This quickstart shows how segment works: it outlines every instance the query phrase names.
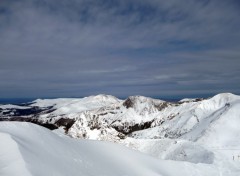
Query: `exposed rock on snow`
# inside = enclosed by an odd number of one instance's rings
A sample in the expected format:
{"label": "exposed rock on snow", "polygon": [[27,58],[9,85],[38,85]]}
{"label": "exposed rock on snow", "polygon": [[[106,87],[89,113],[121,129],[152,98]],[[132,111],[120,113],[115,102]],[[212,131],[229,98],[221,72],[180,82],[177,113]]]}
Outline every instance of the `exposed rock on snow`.
{"label": "exposed rock on snow", "polygon": [[115,97],[108,95],[99,95],[82,98],[66,99],[53,99],[37,100],[23,106],[0,105],[0,121],[26,121],[42,125],[51,129],[64,129],[66,134],[71,137],[76,138],[91,139],[107,141],[111,141],[119,143],[161,159],[184,161],[195,163],[215,164],[219,166],[224,164],[228,165],[230,170],[234,170],[235,167],[240,167],[236,163],[232,163],[233,158],[240,156],[240,130],[239,126],[240,122],[240,96],[234,95],[230,93],[223,93],[208,99],[184,99],[178,102],[168,102],[141,96],[131,96],[124,100],[120,100]]}
{"label": "exposed rock on snow", "polygon": [[165,175],[171,176],[186,175],[184,176],[200,175],[209,176],[222,174],[232,176],[237,174],[236,169],[229,173],[225,166],[220,168],[216,165],[196,164],[181,162],[160,160],[112,143],[86,140],[73,140],[75,139],[61,137],[44,128],[30,123],[8,122],[2,122],[0,125],[0,140],[2,143],[0,153],[0,175],[9,176],[17,176],[22,175],[26,176],[47,175],[53,175],[64,176],[68,175],[75,176],[97,176],[101,175],[110,176],[121,176],[125,175],[138,176],[144,176],[149,175],[154,176]]}

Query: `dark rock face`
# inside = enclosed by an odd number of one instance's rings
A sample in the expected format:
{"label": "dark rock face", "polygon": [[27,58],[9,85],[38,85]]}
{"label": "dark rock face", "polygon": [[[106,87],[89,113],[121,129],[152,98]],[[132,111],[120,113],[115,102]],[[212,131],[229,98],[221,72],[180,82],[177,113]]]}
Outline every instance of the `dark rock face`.
{"label": "dark rock face", "polygon": [[169,103],[165,102],[164,103],[157,105],[153,105],[160,111],[166,108],[167,106],[168,108]]}
{"label": "dark rock face", "polygon": [[14,116],[25,116],[33,114],[37,114],[43,111],[43,110],[37,107],[33,107],[29,109],[15,109],[14,112]]}
{"label": "dark rock face", "polygon": [[198,102],[204,100],[203,98],[196,98],[194,102]]}
{"label": "dark rock face", "polygon": [[127,108],[132,108],[134,104],[132,100],[129,98],[128,98],[124,101],[123,106],[125,106]]}
{"label": "dark rock face", "polygon": [[24,122],[28,122],[36,124],[42,126],[51,130],[57,129],[59,127],[54,124],[46,123],[42,122],[35,118],[31,118],[30,116],[30,118],[22,117],[12,117],[10,118],[0,118],[0,121],[13,121]]}
{"label": "dark rock face", "polygon": [[66,131],[67,132],[75,122],[75,120],[73,119],[63,118],[61,118],[55,122],[55,125],[59,127],[62,126],[64,126]]}
{"label": "dark rock face", "polygon": [[35,123],[37,124],[44,127],[49,129],[52,130],[58,129],[58,127],[56,125],[48,123]]}
{"label": "dark rock face", "polygon": [[[42,121],[38,119],[38,116],[41,114],[53,112],[55,110],[52,106],[44,108],[37,107],[33,106],[29,106],[29,108],[23,109],[12,108],[6,109],[1,109],[0,107],[0,113],[1,113],[0,117],[0,121],[13,121],[24,122],[28,122],[36,124],[47,128],[51,130],[57,129],[59,127],[53,123],[45,122]],[[20,106],[26,106],[26,104],[20,104],[22,105],[17,105]]]}
{"label": "dark rock face", "polygon": [[126,137],[124,134],[120,133],[118,133],[118,137],[121,139],[125,139]]}
{"label": "dark rock face", "polygon": [[111,126],[117,131],[125,135],[127,135],[133,132],[143,130],[151,127],[152,121],[148,121],[150,122],[147,122],[139,124],[135,124],[131,126],[132,125],[127,126],[126,124],[123,126],[113,126],[115,125]]}
{"label": "dark rock face", "polygon": [[39,118],[29,117],[24,117],[14,116],[16,117],[4,118],[0,118],[0,121],[13,121],[24,122],[28,122],[36,124],[47,128],[51,130],[57,129],[58,128],[62,126],[65,128],[66,132],[67,132],[70,127],[71,129],[71,127],[75,122],[75,120],[74,119],[62,118],[61,118],[54,123],[44,122],[38,119]]}
{"label": "dark rock face", "polygon": [[35,116],[42,113],[49,113],[54,111],[53,107],[41,108],[33,106],[34,107],[32,107],[25,109],[13,109],[15,108],[9,109],[5,109],[8,110],[4,112],[3,109],[0,108],[0,114],[1,112],[3,116],[8,116],[12,117],[17,116],[15,117],[24,116],[29,116],[29,115],[33,116],[33,115]]}
{"label": "dark rock face", "polygon": [[198,98],[191,100],[187,101],[183,101],[182,103],[181,101],[174,103],[177,105],[179,105],[185,103],[193,102],[197,102],[205,100],[204,98]]}

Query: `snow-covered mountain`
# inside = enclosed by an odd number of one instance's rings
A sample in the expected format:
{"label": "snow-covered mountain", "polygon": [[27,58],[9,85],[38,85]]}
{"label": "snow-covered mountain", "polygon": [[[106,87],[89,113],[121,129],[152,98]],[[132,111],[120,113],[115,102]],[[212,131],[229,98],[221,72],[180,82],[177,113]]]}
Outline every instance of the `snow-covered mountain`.
{"label": "snow-covered mountain", "polygon": [[[61,135],[65,134],[73,138],[88,139],[116,142],[147,154],[159,159],[180,161],[184,161],[190,163],[203,163],[219,168],[219,175],[240,175],[240,96],[229,93],[223,93],[207,99],[184,99],[178,102],[168,102],[141,96],[130,96],[124,101],[110,95],[99,95],[82,98],[66,99],[39,99],[26,104],[16,105],[0,105],[0,113],[1,121],[23,121],[35,123],[53,130],[57,134]],[[224,164],[228,168],[222,170]]]}
{"label": "snow-covered mountain", "polygon": [[160,160],[140,153],[122,146],[107,142],[103,142],[86,140],[76,140],[65,137],[61,137],[44,128],[30,123],[8,122],[2,122],[0,125],[0,139],[1,143],[0,158],[0,175],[3,176],[50,176],[54,175],[59,176],[100,176],[123,176],[127,175],[132,176],[144,176],[148,175],[155,176],[165,175],[172,176],[184,175],[188,176],[197,174],[207,176],[218,175],[218,166],[212,165],[185,163],[181,162]]}

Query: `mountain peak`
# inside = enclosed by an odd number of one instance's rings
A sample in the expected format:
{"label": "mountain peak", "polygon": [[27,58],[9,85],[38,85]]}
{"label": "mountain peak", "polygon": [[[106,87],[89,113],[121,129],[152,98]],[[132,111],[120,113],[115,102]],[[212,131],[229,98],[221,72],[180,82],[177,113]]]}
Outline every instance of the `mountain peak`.
{"label": "mountain peak", "polygon": [[120,100],[114,96],[105,94],[97,94],[99,95],[89,96],[91,97],[95,100],[106,101],[114,101],[119,102]]}

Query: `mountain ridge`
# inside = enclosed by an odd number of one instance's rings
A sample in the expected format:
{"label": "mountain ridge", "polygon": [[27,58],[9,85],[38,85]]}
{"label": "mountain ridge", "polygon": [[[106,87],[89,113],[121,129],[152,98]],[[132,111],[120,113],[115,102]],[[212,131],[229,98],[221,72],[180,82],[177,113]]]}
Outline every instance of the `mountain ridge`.
{"label": "mountain ridge", "polygon": [[[179,160],[196,163],[200,162],[209,163],[214,163],[219,154],[218,149],[224,148],[225,152],[220,152],[225,157],[231,160],[233,155],[235,156],[239,150],[240,146],[238,140],[240,132],[237,125],[240,124],[240,96],[229,93],[221,93],[207,99],[195,98],[197,99],[186,99],[176,102],[169,102],[142,96],[131,96],[124,100],[122,100],[110,95],[99,95],[81,98],[42,99],[36,100],[28,104],[16,105],[0,105],[0,121],[20,121],[31,122],[48,128],[57,132],[63,133],[73,138],[100,140],[119,143],[142,152],[164,159]],[[165,150],[153,148],[157,146],[162,146]],[[233,154],[231,148],[237,148],[236,152]],[[213,158],[205,159],[209,155]],[[197,154],[198,158],[192,158]],[[199,155],[197,151],[202,151]],[[144,147],[138,144],[143,144]]]}

